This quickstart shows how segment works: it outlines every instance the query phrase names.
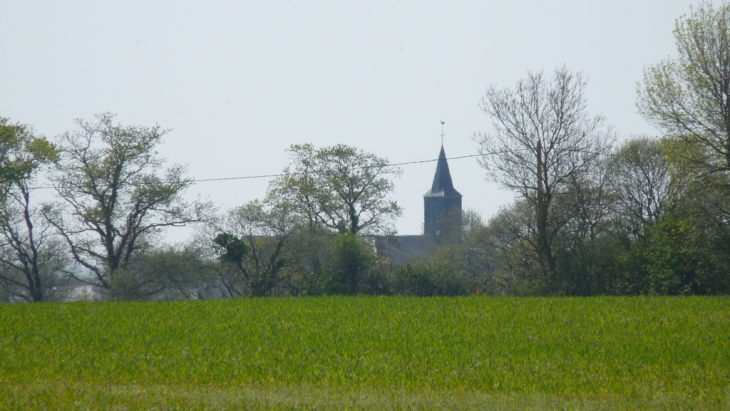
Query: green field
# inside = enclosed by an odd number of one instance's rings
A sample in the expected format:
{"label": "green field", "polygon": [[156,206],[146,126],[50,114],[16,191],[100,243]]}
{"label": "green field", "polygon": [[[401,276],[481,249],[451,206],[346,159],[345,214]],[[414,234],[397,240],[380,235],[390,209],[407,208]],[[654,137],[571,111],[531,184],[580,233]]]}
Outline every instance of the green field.
{"label": "green field", "polygon": [[0,409],[138,409],[347,409],[730,409],[730,298],[488,298],[342,298],[320,298],[282,298],[146,303],[88,303],[0,305]]}

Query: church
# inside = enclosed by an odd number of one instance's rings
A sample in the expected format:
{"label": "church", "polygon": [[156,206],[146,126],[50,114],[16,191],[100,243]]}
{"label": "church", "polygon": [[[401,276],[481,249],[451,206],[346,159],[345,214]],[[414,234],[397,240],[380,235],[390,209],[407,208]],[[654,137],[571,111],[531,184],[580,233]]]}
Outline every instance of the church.
{"label": "church", "polygon": [[[443,145],[442,144],[437,164],[436,170],[431,189],[424,196],[424,235],[438,236],[445,234],[445,230],[460,230],[461,223],[462,201],[462,196],[454,187]],[[451,220],[448,228],[446,225],[447,220]]]}
{"label": "church", "polygon": [[[424,219],[423,223],[424,231],[422,235],[399,235],[392,238],[380,238],[375,248],[381,250],[391,249],[390,255],[391,263],[398,265],[427,257],[433,253],[439,245],[461,235],[462,195],[455,189],[449,168],[444,148],[442,144],[437,162],[435,174],[430,188],[424,196]],[[383,241],[390,243],[386,245]]]}

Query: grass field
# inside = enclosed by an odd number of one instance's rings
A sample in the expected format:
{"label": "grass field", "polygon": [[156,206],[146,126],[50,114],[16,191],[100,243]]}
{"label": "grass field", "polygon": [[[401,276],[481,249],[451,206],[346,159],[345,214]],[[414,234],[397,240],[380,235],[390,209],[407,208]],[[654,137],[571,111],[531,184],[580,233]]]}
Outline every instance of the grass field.
{"label": "grass field", "polygon": [[0,305],[0,409],[141,409],[385,409],[730,409],[730,298],[341,298],[251,299],[149,303],[91,303]]}

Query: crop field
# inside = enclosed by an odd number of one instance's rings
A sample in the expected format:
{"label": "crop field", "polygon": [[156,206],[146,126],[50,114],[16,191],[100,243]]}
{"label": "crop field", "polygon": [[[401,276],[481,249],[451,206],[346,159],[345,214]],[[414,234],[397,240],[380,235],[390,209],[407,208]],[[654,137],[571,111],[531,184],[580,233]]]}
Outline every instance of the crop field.
{"label": "crop field", "polygon": [[525,409],[730,409],[730,298],[489,298],[365,298],[324,297],[128,303],[87,303],[0,305],[0,409]]}

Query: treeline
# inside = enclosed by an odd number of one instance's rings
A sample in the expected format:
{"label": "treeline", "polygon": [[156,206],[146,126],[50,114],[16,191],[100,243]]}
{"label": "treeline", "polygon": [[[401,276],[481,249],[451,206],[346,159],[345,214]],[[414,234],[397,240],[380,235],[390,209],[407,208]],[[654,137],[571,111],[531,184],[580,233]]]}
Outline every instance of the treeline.
{"label": "treeline", "polygon": [[[359,236],[393,234],[393,220],[401,214],[400,206],[387,198],[393,190],[392,177],[401,171],[386,160],[345,145],[316,149],[311,145],[291,146],[292,165],[271,182],[265,199],[252,201],[220,215],[210,201],[184,201],[183,194],[194,182],[178,164],[166,168],[154,149],[166,132],[159,127],[123,126],[114,122],[114,114],[99,114],[94,122],[77,121],[77,129],[59,136],[55,143],[34,134],[29,127],[0,118],[0,205],[0,292],[3,301],[37,301],[75,299],[83,286],[104,298],[119,299],[214,298],[219,297],[382,293],[389,292],[385,281],[379,278],[379,261],[372,246]],[[196,225],[196,234],[188,243],[171,245],[161,241],[166,229],[184,225]],[[53,190],[56,200],[39,204],[35,203],[39,180]]]}
{"label": "treeline", "polygon": [[634,137],[620,143],[602,116],[588,115],[584,93],[586,83],[581,74],[560,67],[549,80],[543,73],[531,73],[511,89],[490,88],[483,99],[482,110],[493,119],[493,132],[476,135],[487,177],[514,191],[520,199],[493,218],[479,236],[484,244],[485,260],[491,263],[495,291],[529,295],[660,294],[728,294],[730,288],[730,5],[724,3],[717,9],[705,2],[677,20],[674,32],[679,57],[648,67],[638,88],[638,112],[664,132],[662,138]]}
{"label": "treeline", "polygon": [[[158,127],[121,126],[111,114],[99,114],[94,122],[78,121],[77,129],[59,136],[54,143],[34,134],[30,127],[0,118],[0,299],[7,301],[37,301],[78,298],[79,285],[88,285],[110,299],[156,299],[369,294],[430,295],[504,294],[515,295],[713,295],[730,293],[730,5],[702,4],[677,20],[675,34],[679,56],[647,68],[638,89],[638,111],[662,130],[663,136],[619,138],[602,116],[587,113],[584,76],[561,67],[551,76],[532,72],[511,88],[489,87],[480,108],[492,121],[492,132],[474,134],[487,178],[516,193],[516,201],[485,222],[473,211],[443,217],[441,236],[428,239],[422,258],[402,261],[392,221],[401,215],[401,208],[389,198],[393,188],[392,178],[402,172],[385,159],[346,145],[320,148],[307,144],[290,147],[291,165],[271,181],[265,197],[220,214],[209,201],[184,201],[183,194],[194,182],[180,165],[166,167],[154,150],[166,131]],[[161,241],[166,228],[195,224],[197,233],[186,243],[170,245]],[[53,202],[35,203],[36,187],[48,183],[55,194]]]}

